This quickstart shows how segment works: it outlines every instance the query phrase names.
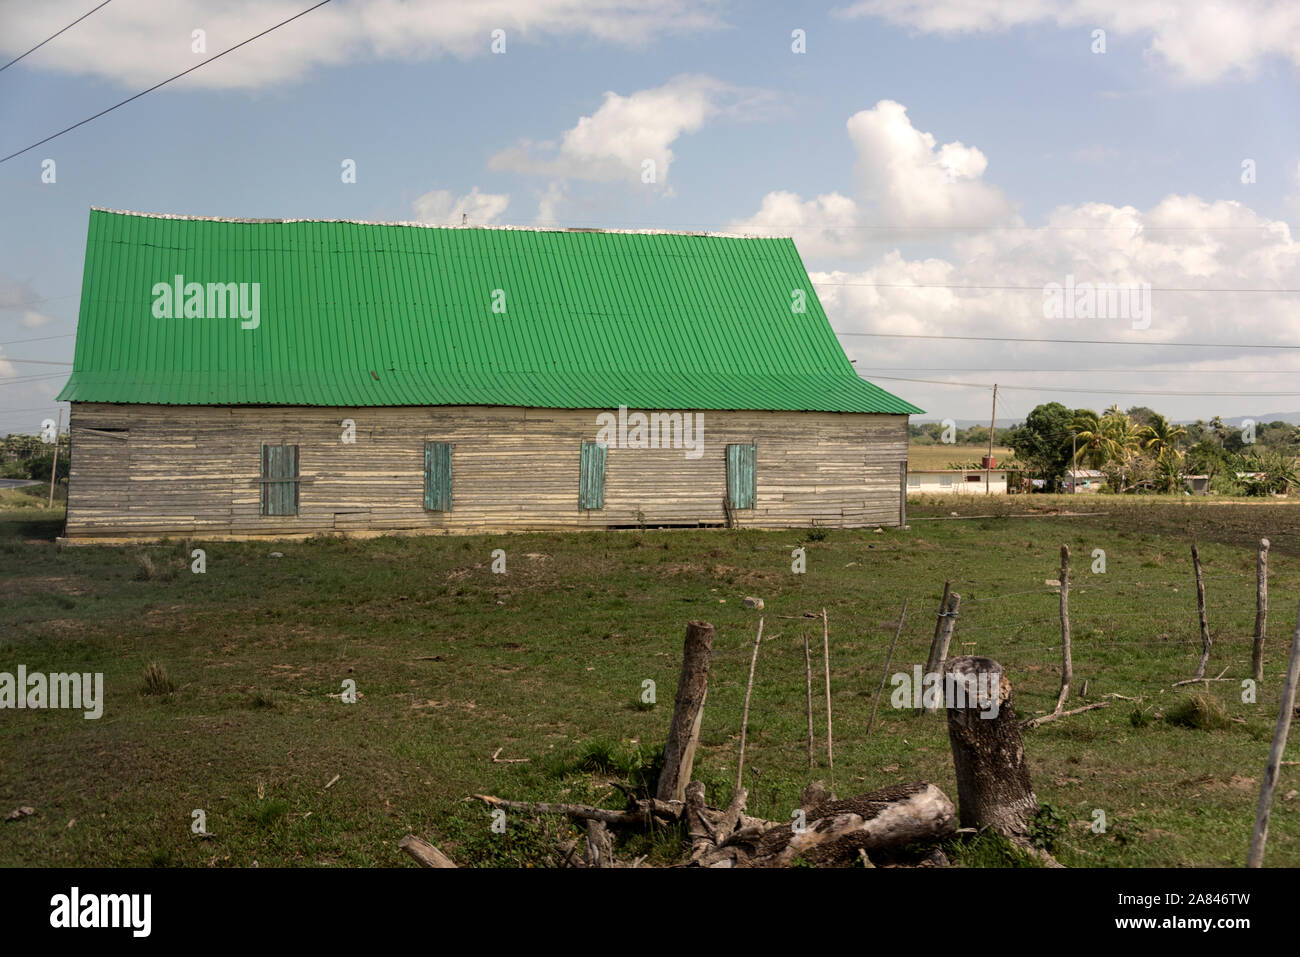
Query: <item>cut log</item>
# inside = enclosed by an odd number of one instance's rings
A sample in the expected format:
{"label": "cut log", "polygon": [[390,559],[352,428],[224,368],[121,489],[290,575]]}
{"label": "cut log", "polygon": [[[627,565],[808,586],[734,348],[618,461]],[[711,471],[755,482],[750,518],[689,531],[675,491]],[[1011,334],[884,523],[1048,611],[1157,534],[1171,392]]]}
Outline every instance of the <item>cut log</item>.
{"label": "cut log", "polygon": [[441,869],[458,867],[453,861],[437,848],[428,842],[412,834],[408,834],[399,841],[398,849],[406,853],[423,867]]}
{"label": "cut log", "polygon": [[1026,842],[1038,807],[1026,764],[1020,725],[1015,716],[1011,684],[999,662],[986,657],[964,656],[948,660],[943,674],[950,742],[955,766],[961,826],[973,828],[990,827],[1006,837]]}
{"label": "cut log", "polygon": [[587,866],[593,868],[614,867],[612,848],[613,841],[612,836],[604,822],[590,818],[586,823],[586,858]]}
{"label": "cut log", "polygon": [[715,846],[715,839],[705,800],[705,788],[703,782],[693,781],[686,787],[686,804],[684,816],[688,836],[692,844],[692,861],[698,861],[701,857]]}
{"label": "cut log", "polygon": [[748,794],[747,789],[741,787],[736,789],[727,808],[715,830],[715,842],[720,845],[724,843],[736,828],[742,817]]}
{"label": "cut log", "polygon": [[944,793],[934,785],[922,782],[895,786],[845,800],[825,802],[808,814],[803,826],[796,833],[793,822],[777,825],[752,835],[737,831],[724,851],[738,848],[744,853],[734,858],[734,867],[786,867],[799,860],[820,866],[854,866],[860,862],[859,852],[899,847],[912,843],[937,841],[951,836],[957,829],[957,815],[952,803]]}
{"label": "cut log", "polygon": [[685,801],[685,788],[691,779],[706,694],[714,629],[712,624],[693,620],[687,625],[682,666],[675,702],[673,716],[665,749],[664,764],[657,783],[656,797],[662,800]]}

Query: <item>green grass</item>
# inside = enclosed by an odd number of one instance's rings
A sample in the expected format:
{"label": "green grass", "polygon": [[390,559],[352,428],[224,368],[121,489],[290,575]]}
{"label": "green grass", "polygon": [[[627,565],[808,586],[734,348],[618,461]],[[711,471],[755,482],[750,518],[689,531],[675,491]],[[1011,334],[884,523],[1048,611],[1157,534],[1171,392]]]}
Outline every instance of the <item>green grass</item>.
{"label": "green grass", "polygon": [[[554,866],[556,843],[577,836],[566,822],[510,813],[502,835],[474,793],[517,799],[623,804],[617,783],[633,788],[650,778],[670,720],[686,621],[699,617],[718,626],[696,775],[712,804],[725,804],[732,788],[746,679],[759,614],[767,616],[745,743],[750,813],[786,821],[811,778],[827,780],[819,622],[797,617],[827,608],[831,630],[836,789],[841,796],[913,780],[931,780],[957,800],[944,721],[891,707],[888,687],[870,738],[863,735],[901,604],[911,603],[891,673],[925,660],[945,577],[963,597],[952,653],[991,655],[1008,668],[1021,717],[1051,710],[1059,682],[1057,598],[1051,587],[1063,542],[1075,556],[1071,601],[1076,695],[1087,678],[1090,702],[1112,692],[1131,697],[1025,734],[1034,791],[1061,816],[1054,855],[1069,866],[1239,866],[1244,862],[1300,589],[1300,514],[1287,504],[1232,504],[1091,496],[909,500],[910,529],[791,531],[648,531],[260,543],[174,542],[126,547],[56,547],[61,520],[42,508],[0,512],[0,670],[104,672],[105,712],[98,722],[69,711],[0,711],[0,814],[30,804],[38,814],[1,825],[0,865],[225,866],[407,865],[395,844],[409,831],[429,839],[463,865]],[[1200,649],[1188,546],[1195,535],[1203,558],[1214,647],[1208,672],[1239,679],[1249,674],[1256,541],[1263,534],[1272,539],[1270,635],[1258,704],[1243,704],[1238,680],[1171,688],[1194,672]],[[1265,863],[1300,867],[1300,799],[1285,799],[1300,777],[1290,765],[1281,770]],[[680,833],[626,835],[616,853],[666,864],[679,853]],[[817,768],[807,767],[803,631],[813,640]],[[960,867],[1018,863],[996,842],[973,842],[953,852]],[[1193,696],[1206,694],[1226,723],[1178,723]],[[142,674],[155,663],[173,692],[142,695]],[[947,520],[950,515],[1030,512],[1037,517]],[[207,574],[190,573],[191,547],[207,550]],[[509,574],[491,574],[492,549],[506,549]],[[791,574],[791,551],[806,548],[808,574]],[[206,811],[207,836],[190,831],[193,810]],[[1106,573],[1090,572],[1096,548],[1106,550]],[[741,607],[747,594],[764,598],[763,613]],[[1105,833],[1090,830],[1096,809],[1106,812]],[[655,703],[642,701],[645,679],[655,681]],[[355,682],[357,703],[344,702],[345,682]],[[143,553],[156,573],[141,577]]]}
{"label": "green grass", "polygon": [[[908,458],[909,469],[943,469],[952,464],[979,463],[988,452],[987,445],[964,445],[939,443],[927,444],[919,444],[914,441],[909,444]],[[994,458],[999,466],[1012,461],[1014,454],[1010,448],[995,446],[993,450]]]}

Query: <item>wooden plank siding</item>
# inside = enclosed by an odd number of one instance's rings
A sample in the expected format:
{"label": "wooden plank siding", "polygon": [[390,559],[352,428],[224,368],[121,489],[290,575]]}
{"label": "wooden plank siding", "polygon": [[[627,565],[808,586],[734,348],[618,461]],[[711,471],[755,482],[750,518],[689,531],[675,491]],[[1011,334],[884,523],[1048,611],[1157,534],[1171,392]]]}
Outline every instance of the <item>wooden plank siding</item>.
{"label": "wooden plank siding", "polygon": [[[497,407],[216,407],[72,403],[72,447],[66,535],[69,539],[153,537],[174,534],[225,537],[412,531],[460,533],[597,528],[608,526],[724,524],[727,444],[758,444],[755,508],[733,512],[736,525],[761,528],[896,525],[903,516],[899,475],[907,456],[907,416],[891,414],[724,411],[703,411],[703,456],[690,460],[683,449],[607,449],[604,509],[588,511],[578,507],[582,442],[596,440],[598,411]],[[261,515],[261,448],[281,444],[299,446],[299,509],[297,515]],[[425,509],[426,443],[452,443],[454,509],[438,513]],[[356,443],[342,443],[342,419],[356,420]],[[99,429],[128,429],[126,440],[95,432]]]}

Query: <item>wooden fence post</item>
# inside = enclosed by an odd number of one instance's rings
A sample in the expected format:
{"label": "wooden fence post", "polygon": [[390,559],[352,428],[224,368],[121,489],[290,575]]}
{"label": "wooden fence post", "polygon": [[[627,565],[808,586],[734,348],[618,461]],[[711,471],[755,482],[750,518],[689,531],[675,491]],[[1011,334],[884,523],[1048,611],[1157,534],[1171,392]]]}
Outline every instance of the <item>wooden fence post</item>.
{"label": "wooden fence post", "polygon": [[1060,593],[1060,618],[1062,645],[1062,681],[1055,712],[1061,712],[1069,695],[1072,679],[1071,627],[1069,616],[1070,553],[1068,545],[1061,545]]}
{"label": "wooden fence post", "polygon": [[1270,543],[1267,538],[1260,539],[1257,560],[1257,608],[1252,655],[1252,674],[1256,682],[1263,681],[1263,649],[1265,636],[1268,601],[1267,590],[1267,562]]}
{"label": "wooden fence post", "polygon": [[1191,550],[1195,574],[1199,620],[1202,643],[1202,654],[1194,678],[1198,680],[1204,678],[1211,647],[1211,640],[1207,617],[1202,568],[1199,558],[1197,547],[1194,543]]}
{"label": "wooden fence post", "polygon": [[811,664],[808,638],[806,630],[803,635],[803,640],[805,655],[806,677],[807,713],[808,747],[808,755],[809,769],[813,768],[815,763],[814,750],[813,710],[811,692]]}
{"label": "wooden fence post", "polygon": [[1297,625],[1293,637],[1285,683],[1281,696],[1280,711],[1259,797],[1256,820],[1247,865],[1253,869],[1262,866],[1273,793],[1279,768],[1285,748],[1296,699],[1297,684],[1300,679],[1300,611],[1298,611]]}
{"label": "wooden fence post", "polygon": [[687,625],[682,666],[671,725],[665,747],[664,764],[657,783],[656,797],[661,800],[685,800],[685,789],[691,778],[706,695],[714,628],[710,623],[692,620]]}
{"label": "wooden fence post", "polygon": [[906,597],[901,611],[896,631],[890,646],[881,682],[876,694],[868,724],[864,736],[869,735],[873,725],[879,702],[888,678],[889,670],[897,643],[902,632],[908,604]]}
{"label": "wooden fence post", "polygon": [[[959,613],[960,595],[954,592],[950,592],[945,610],[941,613],[940,622],[939,637],[935,652],[935,662],[932,670],[926,673],[942,676],[945,670],[944,666],[948,656],[948,652],[957,617]],[[936,707],[927,710],[938,710]]]}
{"label": "wooden fence post", "polygon": [[757,661],[763,633],[764,619],[760,616],[758,631],[754,647],[745,698],[743,711],[738,760],[736,791],[737,793],[741,790],[743,783],[743,771],[744,755],[749,707]]}
{"label": "wooden fence post", "polygon": [[827,712],[828,740],[827,744],[828,756],[828,764],[832,794],[834,793],[834,767],[833,760],[832,723],[829,650],[828,621],[826,610],[824,607],[822,611],[824,645],[825,685]]}
{"label": "wooden fence post", "polygon": [[[951,580],[945,582],[943,594],[940,604],[939,612],[936,618],[935,628],[923,675],[937,673],[937,651],[943,626],[945,613],[950,593]],[[923,711],[922,703],[918,701],[915,708],[915,714],[920,715]]]}

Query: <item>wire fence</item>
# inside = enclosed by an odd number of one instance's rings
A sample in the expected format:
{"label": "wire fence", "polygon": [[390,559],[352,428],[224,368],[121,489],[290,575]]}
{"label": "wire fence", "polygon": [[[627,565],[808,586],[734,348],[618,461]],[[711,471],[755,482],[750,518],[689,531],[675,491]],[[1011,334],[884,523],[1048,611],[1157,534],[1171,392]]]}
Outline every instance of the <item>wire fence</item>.
{"label": "wire fence", "polygon": [[[1190,563],[1185,577],[1154,580],[1117,579],[1076,571],[1069,582],[1073,705],[1087,680],[1090,703],[1113,691],[1130,697],[1153,696],[1190,677],[1202,649],[1195,579]],[[934,636],[942,588],[935,586],[891,597],[892,611],[874,599],[845,616],[843,602],[828,614],[829,663],[836,765],[851,775],[878,694],[879,708],[872,734],[905,734],[919,702],[909,700],[904,708],[891,703],[899,674],[911,681],[916,669],[925,667]],[[946,658],[972,654],[995,659],[1012,681],[1020,720],[1051,709],[1060,690],[1062,663],[1059,568],[1046,570],[1042,585],[1019,589],[1015,580],[951,579],[952,591],[963,594]],[[826,669],[821,617],[778,615],[768,608],[748,707],[746,766],[789,765],[808,755],[807,725],[811,708],[814,762],[820,775],[827,773]],[[1256,610],[1256,574],[1220,570],[1204,576],[1213,644],[1207,678],[1228,664],[1229,678],[1250,678],[1249,656]],[[715,638],[701,741],[704,746],[735,748],[745,722],[745,695],[758,625],[757,614],[749,634],[719,633]],[[1140,676],[1116,660],[1113,652],[1136,649],[1152,652]],[[1132,617],[1140,613],[1153,632],[1151,638],[1111,638],[1111,632],[1133,629]],[[909,609],[887,669],[886,659],[904,597]],[[1270,650],[1275,653],[1288,626],[1274,629]],[[1290,615],[1290,605],[1274,601],[1275,614]],[[734,750],[728,768],[735,769]]]}

